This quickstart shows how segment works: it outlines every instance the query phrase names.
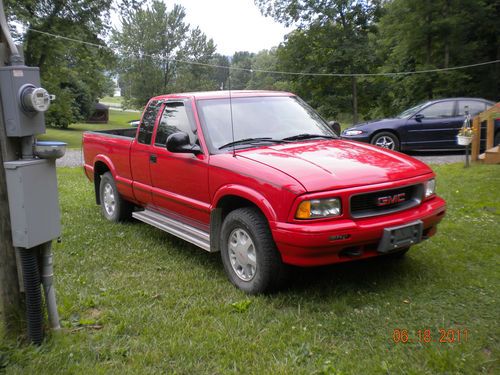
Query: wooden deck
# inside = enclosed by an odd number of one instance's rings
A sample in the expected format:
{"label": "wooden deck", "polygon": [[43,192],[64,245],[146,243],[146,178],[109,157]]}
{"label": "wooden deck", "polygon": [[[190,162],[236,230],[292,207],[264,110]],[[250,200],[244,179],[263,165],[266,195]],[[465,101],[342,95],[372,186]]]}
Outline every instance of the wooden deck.
{"label": "wooden deck", "polygon": [[[495,119],[500,118],[500,102],[489,109],[475,116],[473,120],[473,127],[474,135],[472,143],[471,157],[473,161],[483,162],[487,164],[500,164],[500,147],[498,146],[494,147],[495,125]],[[487,122],[486,137],[486,151],[482,154],[480,154],[480,133],[481,135],[480,127],[483,122]]]}

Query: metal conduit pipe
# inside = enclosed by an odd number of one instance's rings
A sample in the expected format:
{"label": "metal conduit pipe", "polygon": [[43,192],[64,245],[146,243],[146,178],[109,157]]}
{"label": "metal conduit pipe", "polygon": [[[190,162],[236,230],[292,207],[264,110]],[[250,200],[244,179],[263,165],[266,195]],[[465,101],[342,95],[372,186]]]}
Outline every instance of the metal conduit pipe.
{"label": "metal conduit pipe", "polygon": [[42,269],[41,280],[43,285],[45,296],[45,300],[47,308],[48,318],[52,329],[60,329],[59,315],[57,310],[56,297],[55,289],[53,285],[53,255],[51,249],[51,242],[47,242],[41,246],[42,248]]}
{"label": "metal conduit pipe", "polygon": [[7,22],[4,9],[3,1],[0,1],[0,28],[3,35],[6,41],[11,53],[11,65],[17,65],[22,63],[22,59],[11,35]]}
{"label": "metal conduit pipe", "polygon": [[33,149],[34,137],[32,136],[21,137],[21,145],[22,159],[24,160],[28,159],[32,159],[34,158]]}
{"label": "metal conduit pipe", "polygon": [[32,249],[18,248],[19,254],[20,255],[24,286],[26,298],[26,314],[28,330],[28,336],[32,343],[39,346],[43,340],[43,326],[42,303],[39,268],[37,252]]}

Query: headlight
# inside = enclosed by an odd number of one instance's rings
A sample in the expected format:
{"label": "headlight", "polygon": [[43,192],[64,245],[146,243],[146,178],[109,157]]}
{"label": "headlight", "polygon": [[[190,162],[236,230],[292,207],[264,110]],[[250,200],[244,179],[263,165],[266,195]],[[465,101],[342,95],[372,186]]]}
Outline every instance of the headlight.
{"label": "headlight", "polygon": [[319,199],[307,200],[300,203],[297,209],[295,216],[298,219],[310,219],[328,217],[339,216],[341,213],[341,204],[339,198],[329,198],[327,199]]}
{"label": "headlight", "polygon": [[343,135],[349,136],[353,136],[362,134],[363,132],[362,130],[358,130],[352,129],[353,130],[348,129],[343,132]]}
{"label": "headlight", "polygon": [[425,185],[425,198],[427,198],[435,194],[436,190],[436,183],[435,179],[431,179],[427,181]]}

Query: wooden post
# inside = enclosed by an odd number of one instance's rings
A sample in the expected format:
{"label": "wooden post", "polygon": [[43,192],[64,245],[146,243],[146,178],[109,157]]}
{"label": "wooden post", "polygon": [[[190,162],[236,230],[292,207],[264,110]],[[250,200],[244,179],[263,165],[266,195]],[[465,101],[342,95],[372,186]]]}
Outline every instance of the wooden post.
{"label": "wooden post", "polygon": [[487,122],[487,127],[486,150],[493,148],[494,144],[494,124],[493,113],[489,113],[488,115]]}
{"label": "wooden post", "polygon": [[[20,327],[19,322],[24,310],[24,299],[20,291],[15,249],[12,243],[10,216],[4,167],[3,162],[17,159],[16,151],[19,146],[18,140],[6,137],[5,125],[3,118],[3,109],[0,104],[0,313],[7,333],[11,335],[17,334]],[[4,66],[7,59],[6,49],[4,44],[0,44],[0,66]]]}
{"label": "wooden post", "polygon": [[476,115],[473,119],[473,129],[474,135],[472,143],[471,158],[472,161],[476,161],[479,159],[480,145],[481,132],[480,127],[480,117]]}

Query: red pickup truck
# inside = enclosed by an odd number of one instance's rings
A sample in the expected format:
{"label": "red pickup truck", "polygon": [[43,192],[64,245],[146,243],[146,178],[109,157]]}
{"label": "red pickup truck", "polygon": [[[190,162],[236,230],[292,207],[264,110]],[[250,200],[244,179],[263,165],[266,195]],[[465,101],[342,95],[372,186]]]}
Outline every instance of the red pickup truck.
{"label": "red pickup truck", "polygon": [[378,256],[393,257],[403,255],[410,246],[432,236],[445,213],[445,201],[435,194],[435,175],[427,165],[408,156],[366,144],[341,140],[322,118],[298,97],[290,93],[262,91],[214,92],[175,94],[154,97],[149,101],[138,128],[83,133],[83,144],[86,176],[94,182],[96,199],[106,219],[118,221],[133,217],[190,242],[209,252],[220,252],[225,270],[231,282],[248,293],[260,293],[279,287],[287,274],[288,265],[317,266]]}

